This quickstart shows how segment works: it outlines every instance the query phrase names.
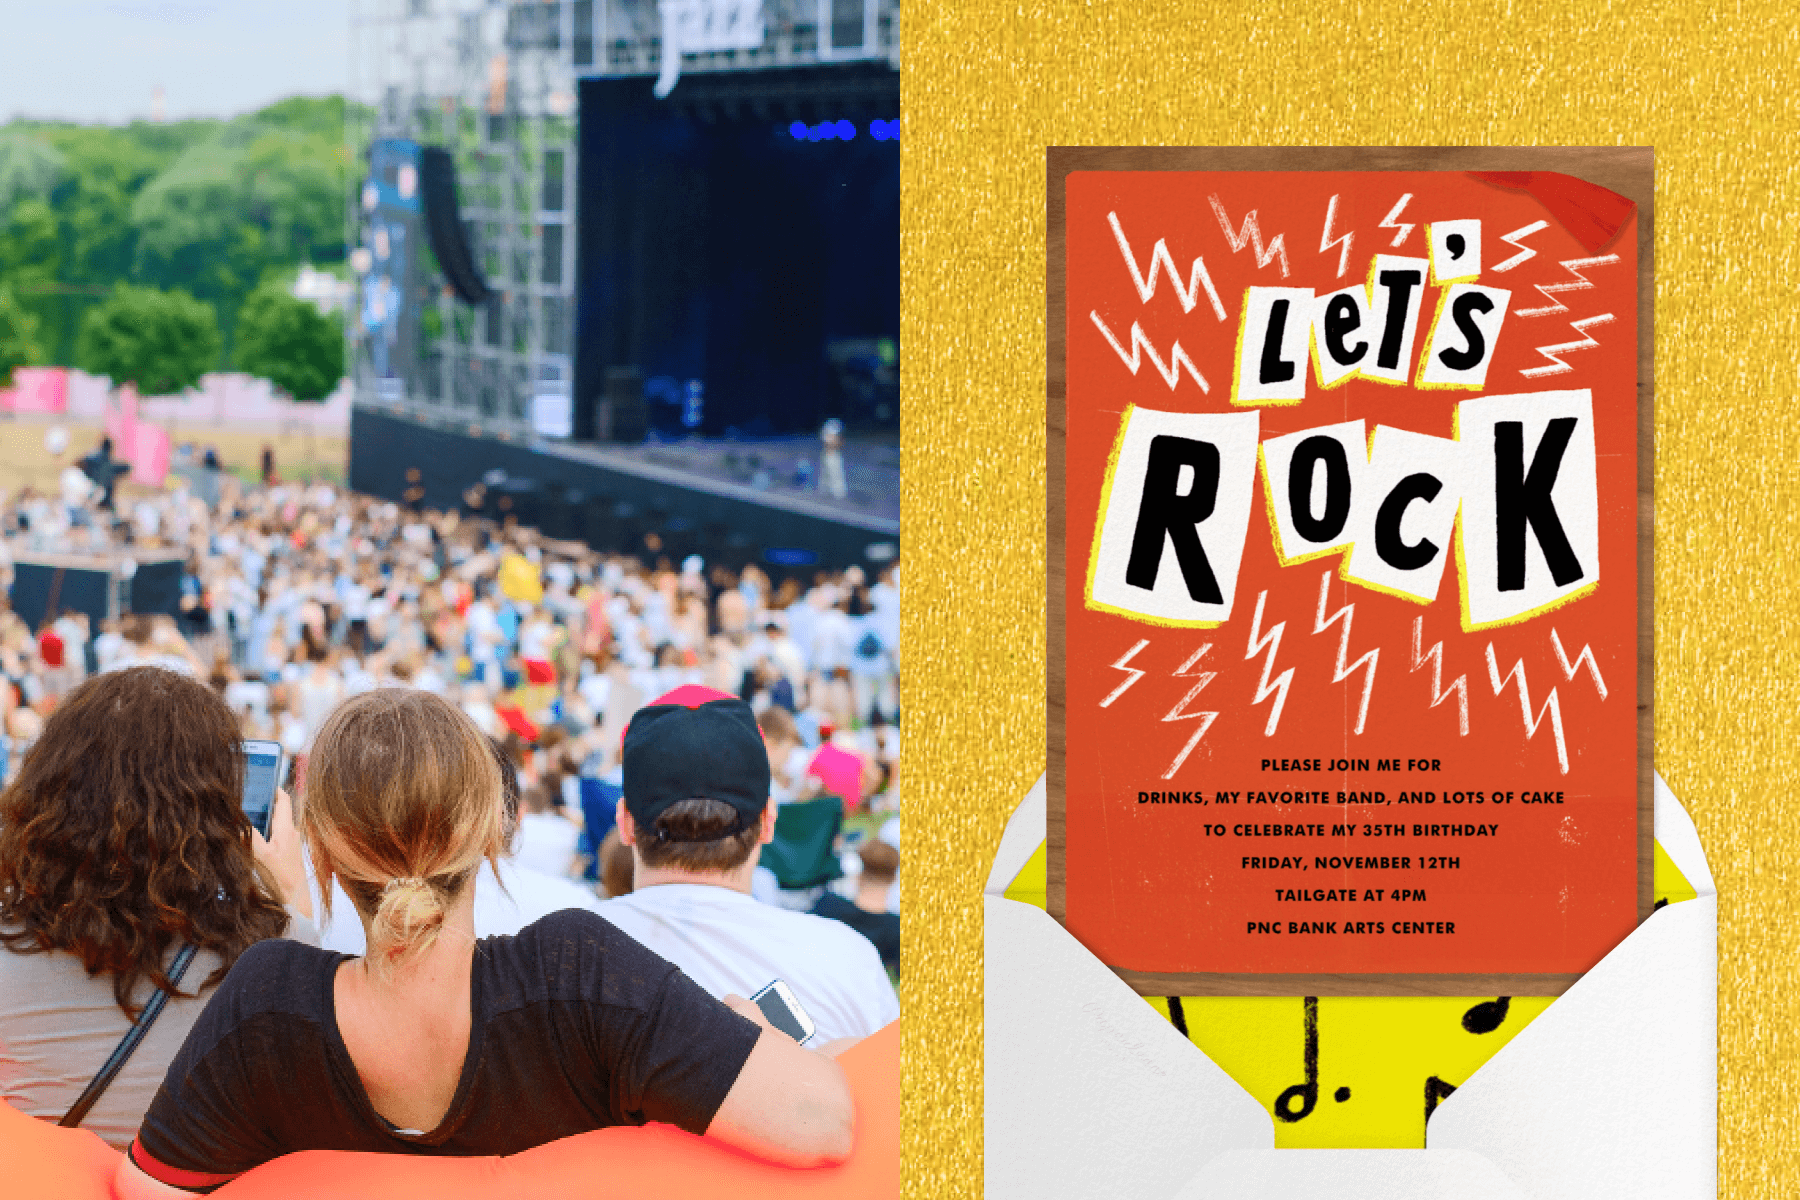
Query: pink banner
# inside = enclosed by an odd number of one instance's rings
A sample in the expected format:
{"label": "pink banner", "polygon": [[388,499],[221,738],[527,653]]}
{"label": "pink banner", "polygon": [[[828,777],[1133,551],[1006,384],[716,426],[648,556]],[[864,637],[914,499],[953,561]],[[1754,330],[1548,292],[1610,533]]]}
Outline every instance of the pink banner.
{"label": "pink banner", "polygon": [[67,370],[56,367],[20,367],[13,372],[13,388],[0,390],[0,410],[20,414],[60,414],[65,412],[67,404]]}
{"label": "pink banner", "polygon": [[126,384],[118,388],[108,400],[103,426],[106,435],[113,440],[115,453],[121,458],[129,458],[135,446],[137,423],[137,393],[134,385]]}
{"label": "pink banner", "polygon": [[148,424],[137,424],[128,460],[132,464],[131,478],[133,482],[158,487],[162,486],[169,469],[171,457],[171,441],[167,432],[156,426]]}
{"label": "pink banner", "polygon": [[131,464],[131,478],[133,482],[160,487],[168,472],[171,456],[171,439],[165,430],[138,419],[138,396],[134,385],[126,384],[117,389],[107,406],[104,427],[106,434],[113,439],[115,456]]}

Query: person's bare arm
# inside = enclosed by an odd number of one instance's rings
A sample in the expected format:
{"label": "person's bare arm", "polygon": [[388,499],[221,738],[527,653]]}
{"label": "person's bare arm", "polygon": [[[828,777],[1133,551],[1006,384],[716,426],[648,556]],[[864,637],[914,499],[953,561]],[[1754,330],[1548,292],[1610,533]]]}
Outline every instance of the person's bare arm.
{"label": "person's bare arm", "polygon": [[754,1003],[732,994],[723,1001],[735,1011],[758,1024],[763,1032],[705,1134],[767,1160],[789,1166],[806,1167],[837,1164],[849,1156],[853,1145],[854,1104],[843,1070],[831,1057],[805,1049],[771,1026]]}
{"label": "person's bare arm", "polygon": [[280,900],[309,919],[313,917],[311,894],[307,882],[301,847],[301,838],[294,823],[291,800],[284,789],[278,789],[272,812],[269,837],[265,837],[252,827],[253,853],[273,874],[281,890]]}

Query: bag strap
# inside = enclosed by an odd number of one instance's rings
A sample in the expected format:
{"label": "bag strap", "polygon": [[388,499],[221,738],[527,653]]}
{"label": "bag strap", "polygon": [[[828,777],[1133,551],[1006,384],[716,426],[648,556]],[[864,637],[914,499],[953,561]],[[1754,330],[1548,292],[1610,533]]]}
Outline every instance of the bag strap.
{"label": "bag strap", "polygon": [[[166,1005],[170,991],[159,988],[154,996],[148,1001],[131,1027],[103,1065],[58,1124],[70,1128],[78,1126],[125,1065]],[[173,960],[168,975],[170,988],[177,987],[198,950],[197,944],[185,942]]]}

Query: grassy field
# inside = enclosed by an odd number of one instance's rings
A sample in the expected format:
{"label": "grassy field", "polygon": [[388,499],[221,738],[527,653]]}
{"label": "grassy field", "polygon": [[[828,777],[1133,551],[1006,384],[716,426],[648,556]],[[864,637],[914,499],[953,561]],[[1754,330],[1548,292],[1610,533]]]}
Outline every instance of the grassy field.
{"label": "grassy field", "polygon": [[[252,429],[213,429],[177,428],[172,435],[176,448],[191,441],[202,454],[208,446],[216,448],[224,467],[248,482],[260,479],[260,457],[264,446],[273,446],[278,470],[284,479],[342,483],[346,475],[348,441],[346,437]],[[39,418],[0,417],[0,487],[9,494],[26,485],[43,492],[54,492],[61,469],[95,448],[102,433],[98,423],[60,422],[69,435],[68,448],[57,458],[46,451],[45,435],[57,422]],[[121,483],[122,495],[147,490],[127,482]]]}

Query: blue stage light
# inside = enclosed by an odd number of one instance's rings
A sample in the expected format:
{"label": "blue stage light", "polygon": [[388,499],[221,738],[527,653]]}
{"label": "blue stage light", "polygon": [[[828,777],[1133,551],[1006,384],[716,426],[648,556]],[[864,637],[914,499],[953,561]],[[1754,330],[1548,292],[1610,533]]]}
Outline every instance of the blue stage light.
{"label": "blue stage light", "polygon": [[870,136],[877,141],[883,141],[888,138],[886,120],[877,119],[870,122],[869,127]]}
{"label": "blue stage light", "polygon": [[808,132],[808,127],[804,122],[796,120],[787,127],[787,131],[791,136],[797,140],[803,140],[807,138]]}
{"label": "blue stage light", "polygon": [[836,122],[835,127],[837,137],[843,140],[852,140],[856,135],[855,126],[848,120],[841,119]]}

